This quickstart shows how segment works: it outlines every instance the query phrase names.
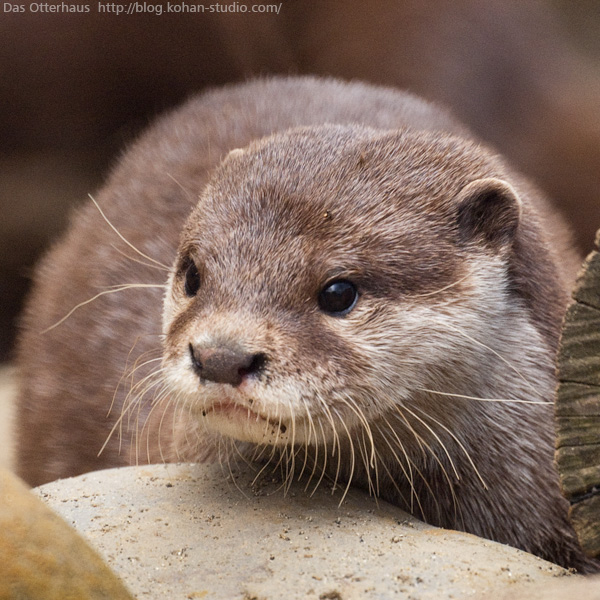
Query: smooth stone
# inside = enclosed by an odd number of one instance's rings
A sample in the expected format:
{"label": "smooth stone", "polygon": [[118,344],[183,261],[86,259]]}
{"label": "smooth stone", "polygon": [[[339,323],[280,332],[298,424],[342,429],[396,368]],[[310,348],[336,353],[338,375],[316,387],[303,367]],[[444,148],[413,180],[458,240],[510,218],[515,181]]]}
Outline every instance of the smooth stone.
{"label": "smooth stone", "polygon": [[246,467],[232,475],[228,468],[214,465],[173,464],[118,468],[45,484],[34,491],[78,530],[103,554],[108,564],[120,575],[138,599],[289,599],[403,599],[488,598],[519,589],[519,584],[535,584],[534,590],[551,585],[556,578],[569,574],[564,569],[524,552],[468,534],[436,528],[414,518],[386,502],[374,500],[360,490],[351,489],[342,500],[344,488],[333,491],[324,481],[312,495],[295,481],[284,494],[281,483],[269,475],[257,476]]}
{"label": "smooth stone", "polygon": [[[540,586],[533,585],[519,586],[504,593],[498,600],[600,600],[600,576],[590,576],[586,577],[567,577],[562,580],[555,581],[548,585]],[[486,600],[487,596],[482,596],[480,600]]]}
{"label": "smooth stone", "polygon": [[0,599],[5,600],[134,600],[121,581],[112,573],[101,556],[91,548],[87,542],[62,519],[36,496],[30,492],[25,484],[12,473],[0,467]]}

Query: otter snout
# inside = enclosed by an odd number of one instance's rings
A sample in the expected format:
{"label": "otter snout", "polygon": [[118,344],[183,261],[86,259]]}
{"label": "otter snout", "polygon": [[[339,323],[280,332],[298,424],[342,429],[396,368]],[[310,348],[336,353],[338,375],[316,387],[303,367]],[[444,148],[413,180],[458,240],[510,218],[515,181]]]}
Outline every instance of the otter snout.
{"label": "otter snout", "polygon": [[229,384],[235,387],[239,386],[245,378],[258,375],[263,369],[267,361],[266,355],[262,353],[250,353],[239,347],[226,345],[218,346],[195,346],[190,343],[189,347],[191,362],[194,370],[202,380]]}

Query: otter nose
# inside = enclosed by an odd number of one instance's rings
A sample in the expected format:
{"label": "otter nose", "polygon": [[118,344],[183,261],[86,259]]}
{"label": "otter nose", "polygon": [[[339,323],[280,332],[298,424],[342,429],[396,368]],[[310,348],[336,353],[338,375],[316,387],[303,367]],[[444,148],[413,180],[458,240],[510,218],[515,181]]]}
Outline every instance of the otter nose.
{"label": "otter nose", "polygon": [[201,379],[221,383],[226,383],[235,387],[241,384],[245,376],[258,374],[263,369],[267,357],[261,353],[248,353],[239,348],[225,347],[195,347],[189,344],[192,366]]}

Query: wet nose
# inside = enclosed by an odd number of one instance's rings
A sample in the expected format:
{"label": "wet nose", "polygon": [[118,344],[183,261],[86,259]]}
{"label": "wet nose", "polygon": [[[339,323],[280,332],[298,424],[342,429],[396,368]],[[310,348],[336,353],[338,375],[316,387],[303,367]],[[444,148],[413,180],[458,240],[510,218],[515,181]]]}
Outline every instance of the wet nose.
{"label": "wet nose", "polygon": [[250,353],[238,348],[224,346],[220,347],[196,347],[190,344],[189,348],[193,368],[201,379],[221,383],[226,383],[235,387],[241,384],[244,378],[248,376],[257,375],[263,369],[266,362],[266,356],[262,353]]}

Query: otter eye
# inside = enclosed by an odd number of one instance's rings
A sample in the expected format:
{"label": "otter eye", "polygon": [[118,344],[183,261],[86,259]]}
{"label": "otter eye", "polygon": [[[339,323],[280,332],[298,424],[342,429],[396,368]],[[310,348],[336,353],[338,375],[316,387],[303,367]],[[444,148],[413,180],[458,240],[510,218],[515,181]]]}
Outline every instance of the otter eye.
{"label": "otter eye", "polygon": [[189,263],[185,272],[185,282],[184,287],[185,293],[188,297],[192,297],[196,296],[200,287],[200,276],[197,268],[195,264],[192,260],[189,260]]}
{"label": "otter eye", "polygon": [[355,285],[349,281],[345,280],[339,280],[328,283],[321,291],[318,298],[319,306],[321,310],[334,316],[343,316],[350,312],[354,307],[358,298],[358,292]]}

